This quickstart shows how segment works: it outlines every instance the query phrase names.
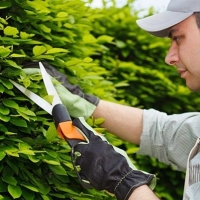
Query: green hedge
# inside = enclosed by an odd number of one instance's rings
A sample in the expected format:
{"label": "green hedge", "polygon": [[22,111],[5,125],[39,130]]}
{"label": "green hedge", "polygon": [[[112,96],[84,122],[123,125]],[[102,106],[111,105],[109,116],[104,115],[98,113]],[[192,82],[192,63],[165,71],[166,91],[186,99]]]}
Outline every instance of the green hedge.
{"label": "green hedge", "polygon": [[15,88],[11,84],[8,79],[12,79],[19,82],[40,95],[45,96],[44,86],[41,82],[41,76],[37,75],[26,76],[22,70],[23,64],[33,61],[46,60],[63,72],[67,71],[70,76],[72,82],[77,82],[82,86],[85,91],[91,92],[94,85],[97,89],[102,88],[102,84],[108,85],[107,89],[108,93],[114,89],[111,83],[107,81],[102,82],[103,78],[101,75],[109,72],[97,65],[89,56],[102,52],[102,47],[98,43],[98,39],[91,34],[91,24],[88,9],[82,1],[76,0],[70,1],[60,0],[48,1],[38,0],[34,1],[18,0],[0,1],[0,6],[1,12],[0,17],[0,57],[1,55],[0,64],[1,68],[0,81],[0,91],[1,95],[0,110],[0,129],[1,133],[0,138],[0,172],[1,176],[0,183],[0,199],[25,199],[29,200],[34,199],[38,200],[43,199],[47,200],[54,199],[112,199],[111,195],[104,192],[100,192],[93,190],[84,190],[78,181],[71,162],[70,149],[66,142],[62,140],[58,137],[51,117],[24,96]]}
{"label": "green hedge", "polygon": [[[109,7],[111,8],[98,9],[92,10],[96,14],[100,14],[104,17],[98,19],[93,22],[93,34],[97,37],[103,34],[106,34],[113,38],[112,43],[107,43],[106,47],[110,50],[105,53],[96,57],[104,68],[108,69],[111,73],[107,79],[112,81],[118,89],[116,93],[116,99],[125,104],[142,108],[153,108],[170,114],[195,111],[200,110],[199,94],[190,92],[185,83],[180,77],[175,68],[164,63],[165,56],[170,44],[170,40],[167,38],[157,38],[145,32],[139,28],[135,22],[138,18],[139,12],[135,11],[131,0],[124,8]],[[184,172],[173,171],[170,166],[165,165],[159,162],[155,159],[144,156],[139,156],[134,153],[138,150],[137,146],[127,143],[121,142],[111,135],[107,136],[111,138],[110,141],[114,144],[126,149],[128,154],[131,156],[138,166],[140,168],[149,172],[157,174],[158,179],[155,191],[160,198],[168,200],[178,199],[182,199],[185,174]],[[151,9],[149,11],[149,15],[153,13]]]}
{"label": "green hedge", "polygon": [[[127,1],[127,5],[122,8],[110,7],[109,9],[104,1],[105,8],[93,9],[87,6],[86,1],[76,0],[45,0],[6,0],[0,2],[1,13],[0,18],[0,66],[1,70],[0,79],[0,92],[1,96],[0,109],[0,199],[37,199],[52,200],[59,199],[115,199],[109,193],[92,190],[86,190],[81,187],[71,165],[70,149],[66,142],[58,137],[51,117],[33,103],[12,86],[9,79],[17,81],[42,96],[46,95],[40,75],[25,75],[22,70],[24,64],[33,61],[47,61],[59,70],[67,75],[71,82],[79,84],[84,91],[98,96],[103,99],[128,105],[146,108],[152,107],[168,113],[176,113],[199,110],[199,102],[197,94],[190,93],[178,76],[175,69],[164,64],[164,59],[169,41],[153,37],[138,28],[135,22],[139,14],[132,7],[132,1]],[[169,167],[152,158],[135,155],[138,147],[123,141],[106,132],[98,127],[98,121],[94,122],[90,118],[88,122],[101,132],[105,133],[111,143],[125,149],[135,164],[140,168],[156,174],[158,178],[158,184],[155,191],[162,200],[181,199],[183,186],[184,173],[175,172]],[[167,189],[171,186],[170,193]]]}

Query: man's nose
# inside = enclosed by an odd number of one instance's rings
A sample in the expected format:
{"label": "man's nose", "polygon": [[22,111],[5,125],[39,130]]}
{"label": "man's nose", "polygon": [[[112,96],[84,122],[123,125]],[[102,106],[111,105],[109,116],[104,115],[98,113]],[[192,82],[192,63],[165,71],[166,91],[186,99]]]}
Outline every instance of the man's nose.
{"label": "man's nose", "polygon": [[175,43],[171,43],[173,44],[171,45],[167,54],[165,58],[165,62],[169,65],[177,65],[175,64],[179,62],[178,49],[177,45]]}

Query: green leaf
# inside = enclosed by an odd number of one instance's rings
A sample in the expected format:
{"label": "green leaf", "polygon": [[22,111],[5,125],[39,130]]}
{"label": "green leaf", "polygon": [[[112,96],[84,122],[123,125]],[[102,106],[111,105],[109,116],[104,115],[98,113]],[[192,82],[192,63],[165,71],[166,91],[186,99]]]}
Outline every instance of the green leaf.
{"label": "green leaf", "polygon": [[107,35],[102,35],[98,37],[97,40],[99,43],[111,43],[113,40],[115,38]]}
{"label": "green leaf", "polygon": [[47,195],[50,191],[50,188],[48,184],[45,184],[45,182],[41,182],[43,181],[37,179],[36,183],[39,189],[39,192],[43,194],[43,195]]}
{"label": "green leaf", "polygon": [[46,33],[51,33],[51,29],[44,25],[45,24],[40,24],[39,26],[42,31]]}
{"label": "green leaf", "polygon": [[5,89],[4,93],[9,95],[10,96],[15,96],[14,92],[11,90],[9,90],[5,88]]}
{"label": "green leaf", "polygon": [[31,162],[36,163],[40,161],[40,159],[39,159],[34,156],[28,155],[29,160],[31,160]]}
{"label": "green leaf", "polygon": [[28,88],[29,87],[31,83],[30,78],[28,75],[27,77],[22,80],[21,81],[26,88]]}
{"label": "green leaf", "polygon": [[38,55],[40,56],[35,56],[34,59],[41,60],[53,60],[56,58],[52,55]]}
{"label": "green leaf", "polygon": [[88,34],[83,37],[83,41],[87,43],[94,43],[98,40],[91,34]]}
{"label": "green leaf", "polygon": [[73,190],[69,188],[64,187],[64,184],[56,184],[56,187],[60,190],[69,194],[73,195],[77,195],[77,191],[75,191],[75,187]]}
{"label": "green leaf", "polygon": [[12,51],[8,48],[3,47],[5,46],[0,46],[0,57],[4,58],[8,56],[9,56],[9,55],[11,52]]}
{"label": "green leaf", "polygon": [[0,17],[0,23],[4,24],[8,24],[8,23],[5,19]]}
{"label": "green leaf", "polygon": [[7,37],[0,37],[0,42],[1,40],[4,44],[11,45],[11,44],[14,45],[19,45],[19,43],[15,41],[15,39]]}
{"label": "green leaf", "polygon": [[8,131],[5,125],[4,125],[0,123],[0,131],[3,132],[7,132]]}
{"label": "green leaf", "polygon": [[3,181],[11,185],[12,185],[16,186],[17,184],[17,182],[15,178],[11,176],[8,176],[8,175],[4,177],[1,177]]}
{"label": "green leaf", "polygon": [[[36,74],[32,74],[30,77],[31,80],[38,81],[42,80],[42,75],[40,73],[39,75],[37,71]],[[39,86],[38,88],[40,88]]]}
{"label": "green leaf", "polygon": [[18,110],[19,111],[29,116],[36,116],[34,112],[25,107],[19,107]]}
{"label": "green leaf", "polygon": [[[0,194],[4,193],[2,192],[7,192],[7,184],[5,183],[0,179],[0,186],[1,184],[0,190]],[[0,200],[4,200],[3,196],[0,195]]]}
{"label": "green leaf", "polygon": [[[2,174],[1,172],[2,177],[12,177],[14,173],[11,168],[7,167],[4,168],[3,166],[3,169],[1,170]],[[5,149],[7,148],[6,146]]]}
{"label": "green leaf", "polygon": [[74,169],[73,164],[69,162],[66,162],[62,164],[64,164],[64,165],[73,170]]}
{"label": "green leaf", "polygon": [[48,196],[44,195],[42,195],[43,200],[51,200]]}
{"label": "green leaf", "polygon": [[26,183],[22,183],[21,185],[26,188],[30,190],[35,192],[39,192],[38,188],[32,185]]}
{"label": "green leaf", "polygon": [[94,128],[95,131],[99,134],[103,133],[106,129],[104,128]]}
{"label": "green leaf", "polygon": [[23,113],[25,112],[19,112],[21,111],[17,110],[17,113],[21,116],[26,120],[28,121],[33,120],[34,122],[37,118],[35,114],[35,116],[33,115],[27,115]]}
{"label": "green leaf", "polygon": [[0,113],[3,115],[8,115],[10,112],[10,110],[6,107],[2,105],[1,107],[0,105]]}
{"label": "green leaf", "polygon": [[7,26],[4,30],[4,34],[10,36],[14,36],[18,34],[19,32],[17,28],[15,27]]}
{"label": "green leaf", "polygon": [[0,120],[5,122],[9,122],[10,118],[10,116],[2,115],[0,112]]}
{"label": "green leaf", "polygon": [[13,116],[10,120],[11,123],[17,126],[21,127],[25,127],[26,129],[27,125],[27,122],[23,119],[18,118],[14,117]]}
{"label": "green leaf", "polygon": [[45,162],[51,165],[60,165],[60,163],[56,161],[52,160],[43,159],[43,162]]}
{"label": "green leaf", "polygon": [[28,155],[35,155],[34,151],[30,150],[26,149],[28,150],[20,150],[17,152],[23,154]]}
{"label": "green leaf", "polygon": [[13,4],[10,2],[0,2],[0,9],[4,9],[9,7]]}
{"label": "green leaf", "polygon": [[99,76],[95,75],[97,76],[93,75],[90,75],[82,77],[84,79],[92,79],[99,80],[103,80],[103,77]]}
{"label": "green leaf", "polygon": [[10,156],[17,157],[19,157],[19,153],[18,155],[17,150],[15,150],[9,149],[11,150],[6,150],[5,153]]}
{"label": "green leaf", "polygon": [[121,82],[120,82],[114,85],[116,88],[119,87],[123,87],[130,86],[128,85],[130,84],[125,81]]}
{"label": "green leaf", "polygon": [[52,104],[54,97],[54,95],[47,95],[42,98],[48,102],[48,103]]}
{"label": "green leaf", "polygon": [[69,51],[65,49],[59,48],[53,48],[49,49],[46,53],[46,54],[50,54],[61,53],[68,53]]}
{"label": "green leaf", "polygon": [[65,18],[69,15],[68,14],[67,12],[59,12],[56,16],[56,17],[61,18]]}
{"label": "green leaf", "polygon": [[41,55],[46,52],[46,50],[47,50],[45,46],[35,46],[33,49],[33,53],[36,57],[37,56]]}
{"label": "green leaf", "polygon": [[48,150],[47,153],[49,155],[54,158],[57,158],[58,156],[57,152]]}
{"label": "green leaf", "polygon": [[36,34],[29,34],[25,32],[21,31],[20,33],[20,37],[23,39],[27,39],[32,37]]}
{"label": "green leaf", "polygon": [[18,134],[14,132],[10,132],[8,131],[4,133],[7,135],[16,135]]}
{"label": "green leaf", "polygon": [[8,80],[1,78],[1,80],[0,80],[3,85],[8,89],[11,90],[9,89],[13,89],[13,87],[12,83]]}
{"label": "green leaf", "polygon": [[1,83],[0,85],[0,93],[4,93],[5,89],[3,85]]}
{"label": "green leaf", "polygon": [[65,27],[70,29],[73,28],[73,25],[69,23],[65,23],[64,26]]}
{"label": "green leaf", "polygon": [[[15,68],[19,69],[22,69],[21,66],[20,66],[15,62],[12,60],[6,60],[5,63]],[[13,70],[13,69],[12,68],[12,70]],[[16,70],[17,69],[15,69],[15,70]],[[21,70],[19,70],[19,71],[20,71]],[[16,73],[16,75],[17,75],[17,74]]]}
{"label": "green leaf", "polygon": [[0,161],[4,159],[3,158],[7,155],[5,153],[0,151]]}
{"label": "green leaf", "polygon": [[139,147],[134,146],[130,148],[131,147],[129,147],[126,152],[128,154],[135,154],[137,151],[138,153]]}
{"label": "green leaf", "polygon": [[18,114],[25,119],[25,120],[30,121],[30,117],[25,114],[24,113],[17,110]]}
{"label": "green leaf", "polygon": [[3,30],[4,29],[4,25],[0,23],[0,30]]}
{"label": "green leaf", "polygon": [[66,62],[66,65],[69,66],[73,66],[78,64],[82,62],[80,59],[74,58]]}
{"label": "green leaf", "polygon": [[54,123],[50,123],[50,125],[46,133],[45,137],[49,140],[51,141],[58,137],[58,134]]}
{"label": "green leaf", "polygon": [[66,175],[67,174],[65,169],[61,166],[51,165],[48,166],[55,174],[60,175]]}
{"label": "green leaf", "polygon": [[21,74],[21,70],[17,69],[19,70],[15,69],[14,69],[10,67],[5,69],[2,71],[2,74],[10,78],[11,77],[16,76]]}
{"label": "green leaf", "polygon": [[10,55],[10,57],[15,58],[19,58],[26,57],[26,55],[22,54],[18,54],[14,53]]}
{"label": "green leaf", "polygon": [[5,138],[5,137],[1,135],[0,138],[0,140],[4,140]]}
{"label": "green leaf", "polygon": [[126,42],[120,40],[116,40],[115,42],[117,47],[120,48],[125,48],[127,44],[126,43]]}
{"label": "green leaf", "polygon": [[16,96],[11,99],[15,100],[22,101],[27,101],[27,97],[21,96]]}
{"label": "green leaf", "polygon": [[103,118],[97,118],[99,119],[95,119],[95,123],[94,121],[95,125],[99,125],[103,123],[104,121],[105,123],[105,119]]}
{"label": "green leaf", "polygon": [[19,145],[18,143],[18,148],[21,150],[25,150],[33,147],[30,146],[32,145],[30,145],[27,143],[22,142],[20,141]]}
{"label": "green leaf", "polygon": [[22,195],[22,191],[20,187],[19,186],[9,185],[8,187],[8,191],[13,198],[14,199],[18,198]]}
{"label": "green leaf", "polygon": [[10,108],[19,109],[19,108],[18,104],[14,101],[9,99],[3,99],[2,102],[4,105]]}
{"label": "green leaf", "polygon": [[15,162],[14,164],[11,160],[7,159],[6,162],[15,173],[18,174],[20,169],[19,168],[16,164]]}
{"label": "green leaf", "polygon": [[87,63],[89,63],[93,61],[93,59],[89,57],[86,57],[86,59],[85,57],[83,61]]}
{"label": "green leaf", "polygon": [[25,200],[35,200],[36,199],[35,196],[35,192],[29,191],[31,190],[23,189],[23,191],[22,196],[23,196]]}

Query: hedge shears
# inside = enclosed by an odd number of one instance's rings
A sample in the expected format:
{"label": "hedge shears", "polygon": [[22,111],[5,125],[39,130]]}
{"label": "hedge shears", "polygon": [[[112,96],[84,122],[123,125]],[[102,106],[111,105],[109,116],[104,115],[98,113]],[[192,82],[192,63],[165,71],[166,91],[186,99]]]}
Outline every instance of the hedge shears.
{"label": "hedge shears", "polygon": [[11,83],[36,104],[48,113],[53,116],[54,122],[57,129],[57,131],[61,138],[67,141],[70,146],[73,147],[78,143],[81,141],[86,141],[86,140],[82,134],[73,126],[71,118],[65,106],[63,105],[61,100],[51,80],[50,76],[46,71],[42,63],[40,62],[39,61],[39,65],[41,73],[48,96],[49,95],[53,96],[53,100],[51,104],[39,96],[23,86],[19,84],[14,81],[10,80]]}

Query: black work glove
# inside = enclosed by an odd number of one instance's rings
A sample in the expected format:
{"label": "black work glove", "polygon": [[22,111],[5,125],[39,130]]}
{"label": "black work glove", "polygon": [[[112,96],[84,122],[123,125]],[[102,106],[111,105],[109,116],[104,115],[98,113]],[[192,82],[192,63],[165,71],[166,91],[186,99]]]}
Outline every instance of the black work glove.
{"label": "black work glove", "polygon": [[131,162],[127,155],[124,151],[109,144],[107,140],[102,136],[97,133],[87,124],[83,118],[78,118],[73,120],[73,124],[83,135],[86,138],[87,142],[83,142],[79,143],[74,147],[72,149],[72,158],[75,168],[79,166],[81,170],[77,172],[83,186],[91,185],[98,190],[106,190],[114,194],[118,200],[127,200],[130,196],[133,190],[142,185],[148,185],[154,187],[155,185],[155,176],[138,170],[136,168]]}
{"label": "black work glove", "polygon": [[[74,85],[70,84],[66,76],[62,73],[58,71],[52,66],[46,62],[42,62],[47,72],[59,82],[55,85],[56,89],[62,101],[62,102],[66,107],[70,115],[71,116],[75,118],[80,116],[85,118],[86,119],[91,116],[99,102],[99,98],[95,96],[89,94],[85,94],[78,85]],[[23,70],[27,75],[31,75],[40,74],[39,63],[37,62],[31,62],[24,65]]]}

